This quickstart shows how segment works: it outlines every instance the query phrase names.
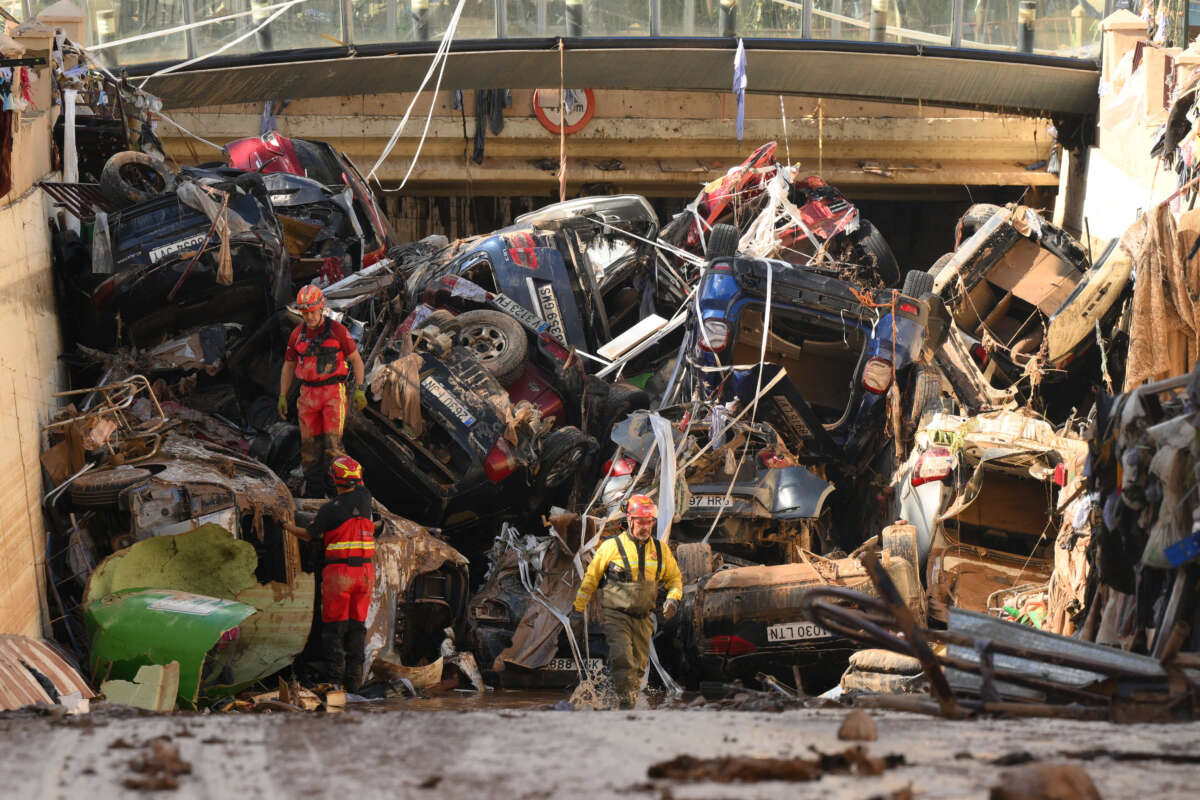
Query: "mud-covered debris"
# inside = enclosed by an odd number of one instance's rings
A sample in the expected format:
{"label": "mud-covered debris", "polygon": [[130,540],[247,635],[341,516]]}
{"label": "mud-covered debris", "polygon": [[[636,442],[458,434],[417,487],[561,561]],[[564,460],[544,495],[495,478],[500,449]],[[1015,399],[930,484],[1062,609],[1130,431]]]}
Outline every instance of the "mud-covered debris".
{"label": "mud-covered debris", "polygon": [[434,789],[439,785],[443,777],[439,775],[432,775],[423,780],[417,787],[421,789]]}
{"label": "mud-covered debris", "polygon": [[1088,773],[1079,765],[1067,764],[1035,763],[1001,773],[999,782],[990,789],[989,800],[1099,800],[1100,795]]}
{"label": "mud-covered debris", "polygon": [[870,714],[860,709],[852,711],[847,715],[839,729],[838,736],[839,740],[856,741],[875,741],[878,737],[878,727],[876,722]]}
{"label": "mud-covered debris", "polygon": [[192,773],[192,764],[181,758],[178,747],[171,743],[170,737],[163,736],[150,740],[143,755],[130,760],[129,766],[132,771],[139,774],[124,779],[121,784],[126,788],[146,791],[173,790],[179,787],[178,776]]}
{"label": "mud-covered debris", "polygon": [[892,754],[882,757],[871,757],[862,746],[855,746],[842,752],[829,754],[817,753],[817,758],[762,758],[731,756],[703,759],[688,755],[681,755],[672,760],[655,764],[648,768],[648,777],[689,782],[708,781],[726,783],[748,783],[771,780],[796,781],[814,781],[826,774],[851,774],[872,776],[906,763],[902,754]]}

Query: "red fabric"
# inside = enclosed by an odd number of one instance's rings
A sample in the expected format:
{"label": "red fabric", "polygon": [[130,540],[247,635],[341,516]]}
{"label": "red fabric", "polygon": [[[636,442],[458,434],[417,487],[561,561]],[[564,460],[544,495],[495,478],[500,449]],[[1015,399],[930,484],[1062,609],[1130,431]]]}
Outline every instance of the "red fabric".
{"label": "red fabric", "polygon": [[[337,341],[346,357],[357,351],[357,346],[344,325],[332,319],[327,319],[328,327],[328,335]],[[304,326],[302,322],[290,334],[284,360],[296,363],[299,359],[299,352],[297,348],[301,338],[301,333]],[[318,331],[309,331],[309,337],[317,335]]]}
{"label": "red fabric", "polygon": [[342,261],[341,257],[325,257],[323,260],[320,274],[323,279],[330,283],[341,280],[345,277],[342,268]]}
{"label": "red fabric", "polygon": [[343,564],[332,564],[325,567],[322,574],[322,622],[329,623],[351,620],[365,623],[372,593],[374,574],[373,564],[368,563],[361,566],[351,566]]}
{"label": "red fabric", "polygon": [[342,434],[347,406],[345,384],[339,383],[325,386],[302,386],[297,405],[299,426],[302,438],[312,438],[328,433]]}

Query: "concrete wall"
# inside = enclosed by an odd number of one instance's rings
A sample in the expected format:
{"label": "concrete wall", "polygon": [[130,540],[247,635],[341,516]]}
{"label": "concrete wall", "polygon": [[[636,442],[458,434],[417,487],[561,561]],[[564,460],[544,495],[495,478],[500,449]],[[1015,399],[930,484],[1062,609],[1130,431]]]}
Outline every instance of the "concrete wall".
{"label": "concrete wall", "polygon": [[47,197],[33,183],[50,172],[50,113],[19,122],[12,153],[13,187],[0,201],[0,319],[4,322],[0,341],[0,463],[0,633],[39,636],[45,629],[46,611],[44,582],[45,532],[41,510],[40,428],[56,404],[51,395],[60,389],[62,377],[57,361],[61,346],[51,273]]}

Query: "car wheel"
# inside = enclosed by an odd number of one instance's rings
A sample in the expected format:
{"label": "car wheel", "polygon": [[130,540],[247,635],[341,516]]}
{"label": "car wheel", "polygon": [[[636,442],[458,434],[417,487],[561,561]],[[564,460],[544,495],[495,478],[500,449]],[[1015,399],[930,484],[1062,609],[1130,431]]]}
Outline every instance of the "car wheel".
{"label": "car wheel", "polygon": [[683,584],[686,585],[710,574],[715,570],[716,564],[711,545],[706,542],[684,543],[677,546],[675,555],[682,577]]}
{"label": "car wheel", "polygon": [[895,286],[900,280],[901,273],[898,262],[888,242],[873,224],[865,219],[860,219],[858,228],[851,237],[852,241],[869,256],[873,257],[875,271],[886,286]]}
{"label": "car wheel", "polygon": [[75,480],[68,489],[73,503],[78,506],[91,507],[105,507],[115,504],[120,493],[125,489],[148,480],[152,474],[148,469],[122,465],[110,469],[86,473]]}
{"label": "car wheel", "polygon": [[581,476],[588,458],[597,448],[596,440],[574,427],[568,426],[553,431],[545,439],[541,448],[539,469],[535,481],[535,496],[544,498],[544,493],[564,486],[577,476]]}
{"label": "car wheel", "polygon": [[979,203],[971,205],[956,225],[955,238],[955,248],[971,236],[994,215],[1002,210],[1000,206],[988,203]]}
{"label": "car wheel", "polygon": [[455,343],[470,350],[488,372],[506,387],[524,372],[528,351],[528,344],[525,331],[518,321],[500,311],[484,310],[473,310],[460,315],[453,321],[456,328]]}
{"label": "car wheel", "polygon": [[919,269],[913,269],[905,275],[901,293],[907,296],[919,299],[932,291],[934,283],[934,275]]}
{"label": "car wheel", "polygon": [[911,439],[922,424],[933,414],[943,409],[941,376],[938,368],[924,364],[919,364],[914,367],[913,387],[910,398],[911,404],[906,420],[907,438]]}
{"label": "car wheel", "polygon": [[103,167],[100,182],[101,191],[108,200],[121,207],[143,203],[165,193],[175,191],[175,177],[164,163],[146,154],[133,151],[123,151],[112,156]]}
{"label": "car wheel", "polygon": [[635,387],[622,384],[613,384],[603,406],[603,429],[601,433],[607,435],[614,424],[624,419],[633,411],[649,409],[652,399],[649,393]]}
{"label": "car wheel", "polygon": [[706,256],[709,261],[722,257],[727,257],[736,255],[740,239],[740,233],[734,225],[719,223],[713,226],[708,239]]}

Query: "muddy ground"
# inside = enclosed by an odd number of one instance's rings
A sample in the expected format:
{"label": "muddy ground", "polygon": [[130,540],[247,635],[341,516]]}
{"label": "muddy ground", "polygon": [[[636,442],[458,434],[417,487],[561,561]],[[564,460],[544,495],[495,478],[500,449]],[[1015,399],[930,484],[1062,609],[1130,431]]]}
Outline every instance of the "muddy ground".
{"label": "muddy ground", "polygon": [[883,796],[908,787],[920,798],[984,798],[1009,767],[993,762],[1034,759],[1081,764],[1105,798],[1196,798],[1200,767],[1194,759],[1200,724],[1123,726],[1053,720],[995,720],[948,722],[917,715],[878,712],[879,740],[866,745],[872,755],[901,754],[907,763],[874,777],[829,775],[808,783],[693,784],[647,778],[648,766],[684,754],[704,757],[733,755],[787,757],[846,749],[835,735],[846,710],[812,709],[774,713],[698,710],[556,711],[516,707],[452,711],[408,710],[401,703],[379,712],[361,706],[340,714],[203,715],[138,716],[135,712],[114,713],[99,706],[88,716],[60,719],[14,712],[0,716],[0,796],[19,798],[104,798],[131,795],[122,782],[139,776],[129,764],[149,754],[148,741],[166,735],[191,772],[176,775],[177,789],[140,794],[168,798],[280,797],[399,798],[603,798],[830,797],[862,799]]}

